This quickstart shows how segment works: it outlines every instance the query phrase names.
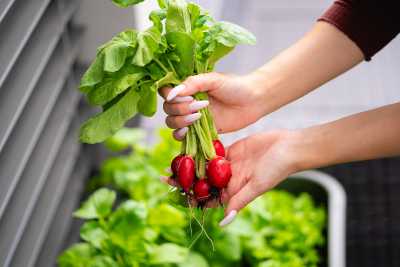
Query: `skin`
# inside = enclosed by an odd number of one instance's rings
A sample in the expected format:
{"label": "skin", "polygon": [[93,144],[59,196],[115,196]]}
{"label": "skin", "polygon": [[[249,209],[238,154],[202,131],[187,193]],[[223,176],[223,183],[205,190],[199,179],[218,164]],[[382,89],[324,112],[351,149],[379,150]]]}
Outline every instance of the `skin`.
{"label": "skin", "polygon": [[[225,211],[227,215],[234,211],[239,211],[254,199],[275,186],[291,174],[303,170],[341,163],[393,156],[400,154],[400,124],[398,120],[400,116],[400,103],[358,114],[329,123],[294,131],[280,130],[253,135],[238,141],[228,148],[227,158],[231,161],[233,176],[222,197],[227,204]],[[330,24],[319,21],[302,39],[257,70],[245,76],[238,76],[213,73],[191,77],[184,82],[185,87],[178,96],[188,96],[200,91],[207,91],[210,99],[210,108],[214,116],[217,127],[221,133],[236,131],[253,123],[264,116],[305,95],[360,63],[364,58],[363,53],[346,35]],[[177,103],[165,101],[164,109],[168,115],[167,123],[170,128],[179,129],[190,125],[183,119],[192,112],[188,107],[191,102]],[[166,99],[171,88],[162,88],[159,93]],[[174,135],[179,139],[184,137]]]}

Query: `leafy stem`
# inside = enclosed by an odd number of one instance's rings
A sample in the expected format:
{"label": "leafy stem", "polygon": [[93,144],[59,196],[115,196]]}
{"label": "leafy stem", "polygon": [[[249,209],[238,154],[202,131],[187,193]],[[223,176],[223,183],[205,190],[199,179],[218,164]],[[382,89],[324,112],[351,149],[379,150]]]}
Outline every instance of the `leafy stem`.
{"label": "leafy stem", "polygon": [[171,61],[167,58],[167,61],[169,66],[174,73],[177,78],[178,76],[178,75],[175,68],[174,67]]}
{"label": "leafy stem", "polygon": [[160,66],[165,72],[166,73],[170,72],[170,71],[159,59],[155,58],[153,59],[155,63],[156,62],[158,66]]}

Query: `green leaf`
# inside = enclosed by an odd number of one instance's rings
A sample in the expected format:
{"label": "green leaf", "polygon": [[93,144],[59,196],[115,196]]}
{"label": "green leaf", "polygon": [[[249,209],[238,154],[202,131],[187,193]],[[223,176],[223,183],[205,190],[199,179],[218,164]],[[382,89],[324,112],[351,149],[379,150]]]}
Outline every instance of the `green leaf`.
{"label": "green leaf", "polygon": [[162,22],[166,17],[166,10],[164,9],[160,9],[162,10],[155,10],[150,13],[149,17],[150,21],[152,21],[154,26],[157,27],[160,32],[162,32],[163,28],[163,26]]}
{"label": "green leaf", "polygon": [[84,89],[90,87],[91,87],[101,82],[104,76],[104,72],[103,68],[104,64],[104,54],[99,54],[89,68],[85,73],[82,78],[80,84],[80,88],[82,92],[86,92],[88,91]]}
{"label": "green leaf", "polygon": [[192,27],[192,31],[194,29],[196,20],[198,19],[201,14],[201,10],[200,6],[192,2],[191,2],[189,3],[188,4],[188,11],[190,15]]}
{"label": "green leaf", "polygon": [[145,0],[112,0],[113,3],[119,7],[124,8],[131,7],[129,6],[135,5],[144,1]]}
{"label": "green leaf", "polygon": [[128,200],[119,206],[119,208],[111,215],[109,219],[108,226],[110,230],[113,234],[116,234],[122,238],[127,238],[132,235],[136,235],[138,231],[143,231],[146,223],[147,213],[146,206],[145,208],[144,204],[133,200]]}
{"label": "green leaf", "polygon": [[168,72],[166,75],[155,83],[155,88],[157,88],[157,90],[168,85],[177,85],[181,83],[181,81],[177,78],[173,72]]}
{"label": "green leaf", "polygon": [[153,265],[162,264],[174,263],[177,264],[184,262],[188,256],[189,250],[188,248],[183,247],[170,243],[166,243],[159,246],[154,247],[150,254],[149,263]]}
{"label": "green leaf", "polygon": [[218,42],[224,45],[229,47],[233,47],[239,44],[244,44],[253,45],[256,43],[256,39],[254,35],[247,30],[235,24],[227,22],[218,22],[213,26],[212,31],[214,35],[214,39]]}
{"label": "green leaf", "polygon": [[101,83],[95,86],[93,90],[89,92],[88,97],[89,104],[101,106],[106,104],[115,98],[115,97],[124,92],[131,87],[136,87],[136,85],[142,78],[146,76],[146,73],[143,68],[138,67],[130,65],[127,65],[119,71],[106,79]]}
{"label": "green leaf", "polygon": [[146,70],[149,74],[151,78],[153,81],[149,81],[151,82],[155,81],[153,80],[158,80],[164,77],[165,73],[165,72],[157,63],[153,61],[154,62],[152,62],[146,66]]}
{"label": "green leaf", "polygon": [[208,65],[210,66],[214,66],[218,60],[219,61],[222,58],[224,57],[231,52],[234,48],[235,47],[231,47],[225,46],[219,43],[216,43],[215,46],[212,51],[211,54],[208,59]]}
{"label": "green leaf", "polygon": [[119,267],[119,264],[110,257],[108,256],[103,255],[101,256],[97,256],[93,258],[89,265],[89,267]]}
{"label": "green leaf", "polygon": [[137,31],[130,29],[121,32],[110,41],[100,47],[94,61],[89,68],[82,77],[80,85],[80,90],[84,93],[88,93],[94,88],[92,87],[96,85],[102,81],[105,75],[104,71],[113,72],[118,71],[123,65],[127,57],[132,55],[133,50],[136,46],[137,42],[136,40],[137,36]]}
{"label": "green leaf", "polygon": [[74,216],[79,218],[88,219],[104,218],[110,214],[113,205],[116,198],[116,194],[114,191],[104,188],[103,188],[94,192],[82,205],[74,214]]}
{"label": "green leaf", "polygon": [[102,229],[98,221],[90,221],[88,222],[87,222],[81,227],[80,232],[80,236],[82,240],[86,241],[92,245],[96,248],[100,249],[101,248],[103,243],[108,237],[107,233]]}
{"label": "green leaf", "polygon": [[157,109],[157,92],[155,88],[154,89],[154,84],[153,84],[148,83],[141,86],[140,93],[141,97],[138,103],[138,111],[143,115],[149,117],[151,117],[156,113]]}
{"label": "green leaf", "polygon": [[161,204],[161,205],[150,210],[149,217],[148,221],[150,225],[157,226],[176,227],[181,228],[186,226],[187,225],[187,221],[184,213],[176,208],[170,205],[166,204]]}
{"label": "green leaf", "polygon": [[168,3],[166,23],[166,29],[167,33],[172,32],[183,32],[190,33],[191,31],[191,20],[190,15],[188,9],[187,2],[184,0],[169,0]]}
{"label": "green leaf", "polygon": [[174,73],[170,72],[163,77],[154,84],[149,83],[145,83],[141,86],[140,95],[141,97],[138,103],[138,110],[141,114],[145,116],[152,117],[156,113],[157,109],[157,90],[167,85],[176,85],[181,82],[176,78]]}
{"label": "green leaf", "polygon": [[116,36],[109,42],[99,48],[100,53],[104,53],[105,57],[104,70],[108,72],[115,72],[119,70],[123,67],[125,62],[127,58],[133,55],[133,52],[137,45],[137,36],[138,34],[136,30],[129,29],[120,33]]}
{"label": "green leaf", "polygon": [[160,8],[165,9],[167,6],[166,1],[168,0],[157,0],[158,4]]}
{"label": "green leaf", "polygon": [[124,64],[127,57],[127,47],[123,44],[116,44],[108,47],[104,49],[105,57],[105,59],[104,70],[110,72],[114,72],[119,70]]}
{"label": "green leaf", "polygon": [[140,98],[139,94],[138,94],[134,88],[128,90],[126,94],[116,103],[110,107],[105,111],[97,115],[90,119],[81,126],[80,133],[80,139],[82,142],[92,144],[102,142],[116,133],[120,129],[124,126],[123,125],[137,113],[137,104]]}
{"label": "green leaf", "polygon": [[201,254],[194,252],[191,251],[186,259],[183,263],[179,263],[178,266],[179,267],[209,267],[209,265],[207,261]]}
{"label": "green leaf", "polygon": [[179,62],[174,64],[175,68],[178,73],[179,77],[186,77],[193,74],[194,69],[195,57],[195,42],[189,34],[181,32],[169,32],[166,36],[168,44],[174,48],[174,53],[180,58]]}
{"label": "green leaf", "polygon": [[64,251],[62,255],[60,255],[58,259],[58,263],[60,267],[86,267],[90,262],[96,253],[96,250],[91,245],[84,243],[77,243],[65,251]]}
{"label": "green leaf", "polygon": [[236,261],[240,260],[242,251],[241,248],[240,240],[239,236],[234,235],[230,234],[222,234],[215,240],[215,244],[216,250],[221,257],[228,261]]}
{"label": "green leaf", "polygon": [[157,51],[158,51],[161,40],[161,33],[157,27],[152,27],[147,30],[139,33],[137,38],[138,44],[136,53],[133,58],[132,63],[138,66],[144,66],[151,62],[154,58]]}
{"label": "green leaf", "polygon": [[111,137],[106,140],[105,142],[105,146],[110,150],[116,152],[124,150],[131,146],[132,146],[141,141],[145,138],[146,134],[145,130],[134,128],[122,128],[115,134]]}
{"label": "green leaf", "polygon": [[180,245],[184,246],[188,246],[188,238],[186,229],[182,228],[170,227],[161,227],[160,233],[163,238],[167,241]]}

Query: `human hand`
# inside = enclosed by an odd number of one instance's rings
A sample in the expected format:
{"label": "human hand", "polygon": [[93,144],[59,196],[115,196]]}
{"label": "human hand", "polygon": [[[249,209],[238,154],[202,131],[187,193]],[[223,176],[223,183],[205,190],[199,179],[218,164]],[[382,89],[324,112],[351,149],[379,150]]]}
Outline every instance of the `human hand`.
{"label": "human hand", "polygon": [[[227,148],[227,159],[231,162],[232,176],[228,185],[222,192],[221,200],[226,205],[225,214],[225,218],[219,223],[222,227],[232,222],[238,212],[257,197],[274,187],[290,175],[302,169],[298,150],[301,138],[300,132],[295,131],[279,130],[252,135],[246,138],[240,140]],[[169,184],[173,186],[177,186],[176,182],[172,179],[168,177],[162,177],[161,181]],[[208,208],[218,207],[220,205],[218,199],[207,203]],[[198,205],[193,201],[192,206]]]}
{"label": "human hand", "polygon": [[[164,104],[164,110],[168,115],[166,123],[170,128],[175,129],[174,133],[174,137],[179,140],[183,139],[187,131],[187,127],[200,118],[199,110],[209,105],[215,121],[217,129],[221,133],[231,132],[245,127],[253,123],[263,116],[261,89],[257,88],[255,80],[252,75],[242,76],[235,76],[216,73],[209,73],[190,77],[180,85],[174,88],[162,88],[160,91],[161,96],[167,101]],[[207,92],[209,97],[209,101],[194,101],[191,96],[198,92]]]}
{"label": "human hand", "polygon": [[220,226],[224,226],[232,222],[238,212],[257,197],[274,187],[290,175],[298,171],[296,164],[296,132],[280,131],[267,132],[253,135],[238,141],[228,148],[227,153],[227,158],[231,163],[232,173],[232,177],[227,187],[222,194],[222,202],[227,204],[225,211],[225,218],[220,222]]}

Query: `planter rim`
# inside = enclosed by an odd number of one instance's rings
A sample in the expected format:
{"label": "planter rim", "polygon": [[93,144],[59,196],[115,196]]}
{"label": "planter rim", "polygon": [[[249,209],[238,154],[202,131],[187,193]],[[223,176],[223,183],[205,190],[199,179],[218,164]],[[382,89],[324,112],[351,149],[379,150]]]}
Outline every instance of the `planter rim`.
{"label": "planter rim", "polygon": [[297,173],[290,176],[291,179],[302,179],[309,180],[321,186],[326,191],[328,198],[328,264],[329,267],[346,267],[346,207],[347,199],[345,191],[342,185],[332,176],[317,170],[310,170]]}

